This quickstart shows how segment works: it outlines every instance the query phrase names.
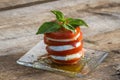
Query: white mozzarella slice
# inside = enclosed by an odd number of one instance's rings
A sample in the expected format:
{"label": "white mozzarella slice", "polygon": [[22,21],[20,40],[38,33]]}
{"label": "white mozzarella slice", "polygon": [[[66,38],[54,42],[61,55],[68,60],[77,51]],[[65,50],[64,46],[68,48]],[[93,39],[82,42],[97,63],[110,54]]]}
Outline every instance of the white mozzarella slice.
{"label": "white mozzarella slice", "polygon": [[78,35],[73,38],[69,39],[55,39],[47,37],[46,37],[48,40],[60,42],[67,42],[77,40],[77,39],[80,35],[80,33],[78,33]]}
{"label": "white mozzarella slice", "polygon": [[66,61],[71,60],[76,58],[80,58],[82,55],[81,51],[80,53],[79,51],[78,53],[70,55],[64,56],[57,56],[51,55],[51,59],[52,58],[56,60],[62,60]]}
{"label": "white mozzarella slice", "polygon": [[50,49],[54,51],[61,51],[70,50],[80,46],[81,44],[81,42],[77,42],[76,45],[72,46],[74,45],[68,45],[56,46],[49,46]]}

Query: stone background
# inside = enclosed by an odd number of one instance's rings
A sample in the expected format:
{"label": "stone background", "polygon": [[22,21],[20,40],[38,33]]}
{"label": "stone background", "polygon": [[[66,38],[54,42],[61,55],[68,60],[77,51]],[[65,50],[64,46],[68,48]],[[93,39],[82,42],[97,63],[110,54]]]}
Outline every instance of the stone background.
{"label": "stone background", "polygon": [[[18,0],[0,0],[0,80],[67,80],[65,79],[74,80],[120,80],[120,0]],[[104,62],[96,69],[97,70],[85,78],[83,79],[75,78],[71,78],[64,76],[56,74],[41,70],[38,70],[26,67],[21,66],[17,64],[16,63],[17,58],[18,59],[35,45],[41,40],[43,39],[43,35],[35,35],[36,32],[39,26],[45,21],[55,20],[54,19],[54,15],[53,15],[48,11],[52,10],[53,9],[61,10],[67,16],[77,18],[81,18],[85,20],[88,24],[90,28],[82,28],[82,30],[84,34],[84,46],[89,48],[101,50],[110,52],[108,56]]]}

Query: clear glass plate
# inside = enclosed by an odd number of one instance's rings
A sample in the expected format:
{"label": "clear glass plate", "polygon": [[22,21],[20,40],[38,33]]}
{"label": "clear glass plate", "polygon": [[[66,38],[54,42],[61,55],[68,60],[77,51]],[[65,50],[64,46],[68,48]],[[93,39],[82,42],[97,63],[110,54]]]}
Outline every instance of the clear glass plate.
{"label": "clear glass plate", "polygon": [[85,58],[81,59],[78,64],[72,65],[60,65],[50,62],[52,61],[48,58],[50,57],[48,56],[46,51],[45,48],[46,45],[44,44],[43,40],[41,41],[34,47],[24,55],[18,60],[17,61],[18,64],[29,67],[33,67],[33,68],[45,70],[60,74],[62,74],[72,77],[78,77],[80,78],[85,76],[92,72],[93,72],[93,69],[94,71],[96,67],[105,59],[108,54],[107,52],[101,51],[96,50],[88,49],[85,48]]}

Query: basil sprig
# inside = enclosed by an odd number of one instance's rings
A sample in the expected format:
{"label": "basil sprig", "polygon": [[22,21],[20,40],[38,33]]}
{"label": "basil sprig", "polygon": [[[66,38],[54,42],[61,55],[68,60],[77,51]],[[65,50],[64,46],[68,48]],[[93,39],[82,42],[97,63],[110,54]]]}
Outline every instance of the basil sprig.
{"label": "basil sprig", "polygon": [[85,26],[88,27],[88,26],[84,20],[80,19],[67,18],[67,20],[70,22],[68,23],[75,27],[81,26]]}
{"label": "basil sprig", "polygon": [[54,32],[60,29],[61,28],[59,24],[55,22],[47,22],[43,23],[36,34],[40,34],[47,33]]}
{"label": "basil sprig", "polygon": [[56,19],[60,22],[64,22],[65,20],[64,14],[62,12],[54,10],[51,11],[51,12],[56,15]]}
{"label": "basil sprig", "polygon": [[46,22],[42,24],[39,28],[37,33],[35,34],[42,34],[46,33],[55,32],[59,30],[59,29],[63,27],[64,28],[73,32],[75,32],[75,28],[79,26],[84,26],[88,27],[88,26],[84,20],[80,19],[66,18],[65,17],[63,13],[57,10],[53,10],[51,11],[54,15],[55,13],[56,19],[56,21],[52,22]]}

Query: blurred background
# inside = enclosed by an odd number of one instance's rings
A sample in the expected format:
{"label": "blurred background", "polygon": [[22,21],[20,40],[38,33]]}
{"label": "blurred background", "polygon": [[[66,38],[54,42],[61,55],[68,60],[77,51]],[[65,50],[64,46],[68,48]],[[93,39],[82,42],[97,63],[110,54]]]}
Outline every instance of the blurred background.
{"label": "blurred background", "polygon": [[[18,59],[29,50],[34,46],[41,40],[43,39],[43,35],[36,35],[37,30],[42,23],[46,21],[50,21],[55,19],[55,16],[50,13],[50,10],[59,10],[63,12],[66,16],[76,18],[81,18],[87,22],[89,26],[89,28],[82,28],[82,31],[84,35],[84,47],[90,48],[93,49],[101,50],[109,52],[109,54],[107,58],[93,74],[83,80],[120,80],[120,0],[0,0],[0,80],[40,80],[47,80],[51,79],[58,80],[63,80],[70,79],[63,76],[53,74],[37,70],[31,69],[17,65],[15,61]],[[44,75],[40,74],[43,73]],[[44,77],[47,76],[49,77]]]}

